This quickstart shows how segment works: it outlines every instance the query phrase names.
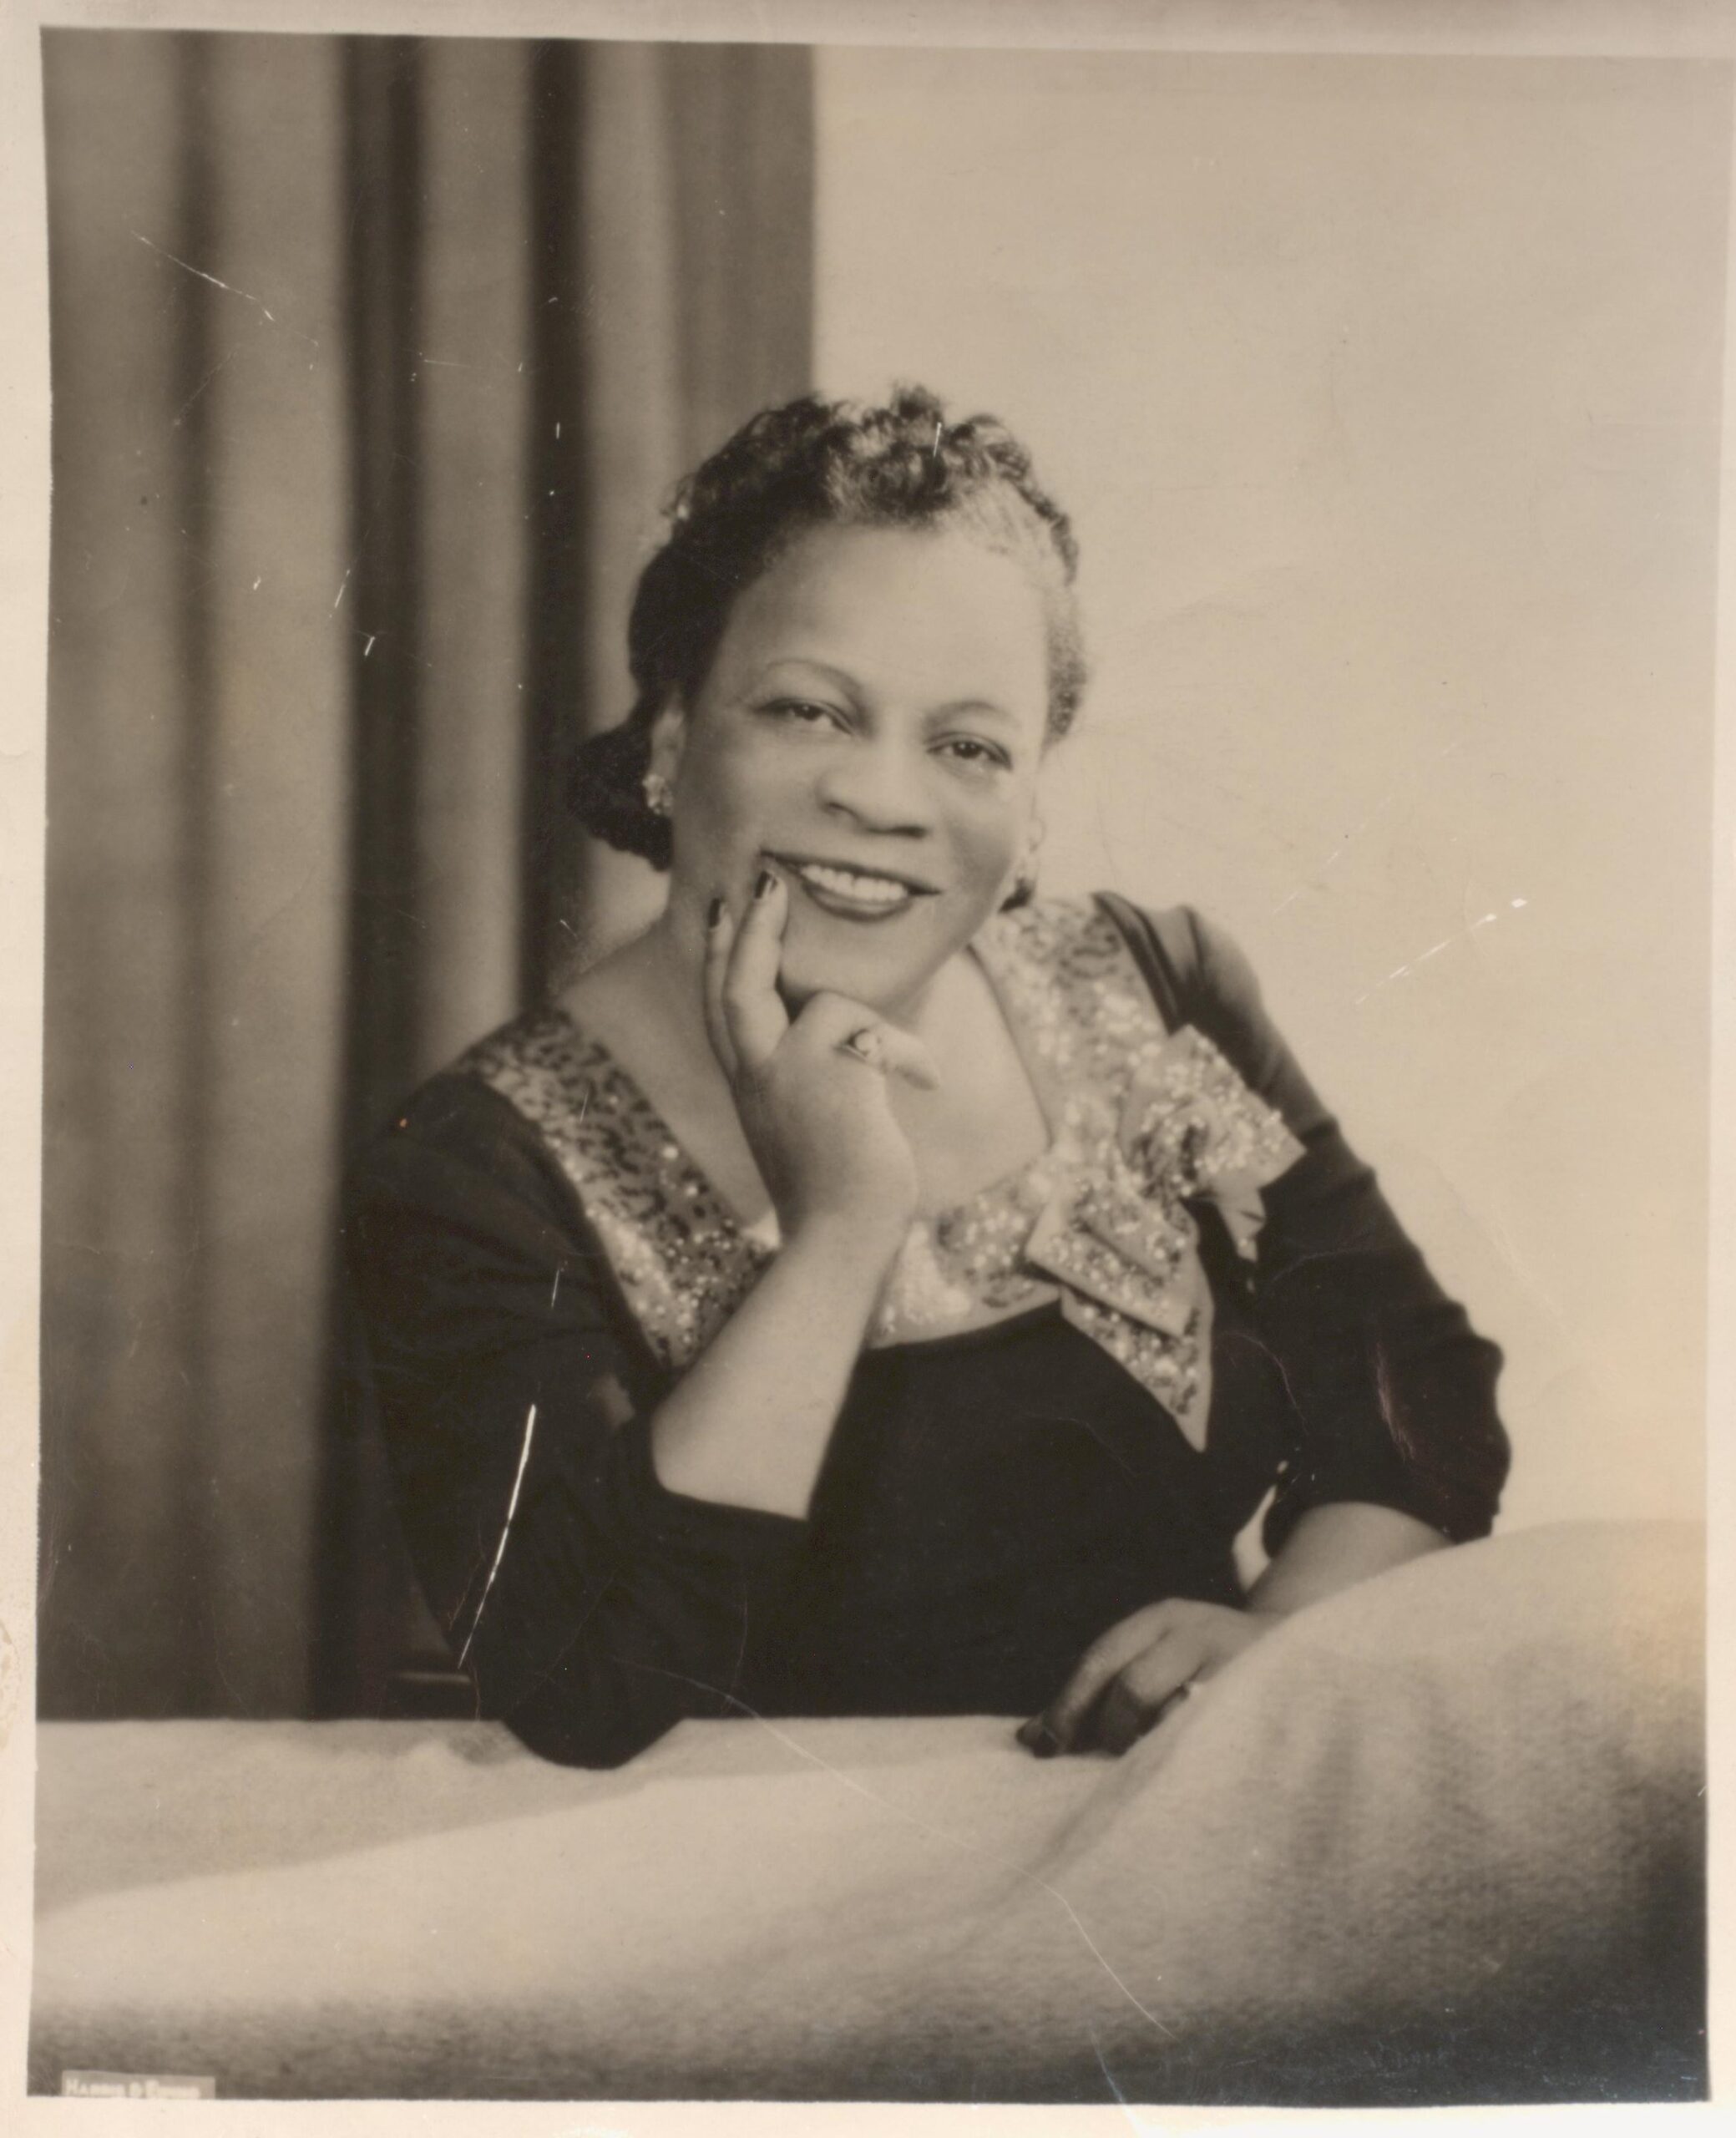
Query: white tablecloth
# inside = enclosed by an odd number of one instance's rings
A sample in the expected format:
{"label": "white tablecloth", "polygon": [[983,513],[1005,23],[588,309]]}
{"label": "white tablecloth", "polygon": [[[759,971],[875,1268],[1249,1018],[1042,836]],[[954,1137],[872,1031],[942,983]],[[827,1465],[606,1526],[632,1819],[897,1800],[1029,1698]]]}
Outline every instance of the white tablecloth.
{"label": "white tablecloth", "polygon": [[47,1725],[41,1730],[32,2087],[56,2092],[68,2068],[210,2075],[225,2095],[611,2099],[765,2098],[1377,2103],[1695,2096],[1702,2091],[1701,1537],[1676,1524],[1592,1524],[1537,1530],[1439,1555],[1364,1584],[1274,1630],[1126,1759],[1031,1760],[1000,1718],[689,1724],[623,1771],[594,1775],[544,1766],[486,1725],[173,1722]]}

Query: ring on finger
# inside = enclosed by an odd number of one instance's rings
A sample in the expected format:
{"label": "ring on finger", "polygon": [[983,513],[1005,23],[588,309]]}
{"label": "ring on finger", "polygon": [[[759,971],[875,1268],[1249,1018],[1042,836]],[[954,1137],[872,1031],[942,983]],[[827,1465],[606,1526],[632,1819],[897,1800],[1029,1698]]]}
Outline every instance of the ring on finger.
{"label": "ring on finger", "polygon": [[878,1066],[880,1060],[883,1043],[878,1026],[865,1026],[838,1042],[838,1050],[870,1066]]}

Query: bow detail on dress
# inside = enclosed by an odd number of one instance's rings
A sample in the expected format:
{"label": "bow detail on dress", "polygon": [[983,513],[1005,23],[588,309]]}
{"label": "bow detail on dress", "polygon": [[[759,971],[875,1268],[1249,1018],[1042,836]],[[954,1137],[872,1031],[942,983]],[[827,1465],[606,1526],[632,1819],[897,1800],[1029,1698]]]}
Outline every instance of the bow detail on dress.
{"label": "bow detail on dress", "polygon": [[1210,1040],[1190,1026],[1172,1034],[1136,1071],[1125,1093],[1113,1134],[1086,1159],[1065,1168],[1025,1244],[1024,1260],[1059,1284],[1063,1315],[1107,1349],[1169,1408],[1192,1445],[1202,1450],[1210,1398],[1211,1294],[1198,1254],[1198,1229],[1188,1203],[1207,1198],[1218,1208],[1238,1253],[1251,1260],[1265,1214],[1261,1190],[1303,1154],[1279,1114],[1253,1094]]}

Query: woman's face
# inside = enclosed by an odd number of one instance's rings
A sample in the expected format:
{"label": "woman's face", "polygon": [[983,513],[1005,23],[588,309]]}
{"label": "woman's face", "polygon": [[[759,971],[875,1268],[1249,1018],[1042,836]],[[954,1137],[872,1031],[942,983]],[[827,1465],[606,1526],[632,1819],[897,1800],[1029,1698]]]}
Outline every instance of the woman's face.
{"label": "woman's face", "polygon": [[822,528],[802,536],[736,603],[706,682],[691,708],[659,721],[652,758],[675,789],[671,911],[689,925],[720,892],[739,914],[762,867],[772,867],[790,885],[782,984],[794,999],[832,988],[888,1011],[911,1002],[999,906],[1026,853],[1047,718],[1048,661],[1044,605],[1020,565],[958,531]]}

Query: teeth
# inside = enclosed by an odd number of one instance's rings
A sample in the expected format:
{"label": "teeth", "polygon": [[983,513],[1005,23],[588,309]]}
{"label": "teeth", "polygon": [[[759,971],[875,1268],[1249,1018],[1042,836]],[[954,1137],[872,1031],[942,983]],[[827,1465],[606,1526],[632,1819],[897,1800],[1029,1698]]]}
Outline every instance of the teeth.
{"label": "teeth", "polygon": [[865,903],[890,905],[902,902],[912,895],[908,886],[883,877],[865,875],[827,864],[805,864],[798,872],[804,880],[841,895]]}

